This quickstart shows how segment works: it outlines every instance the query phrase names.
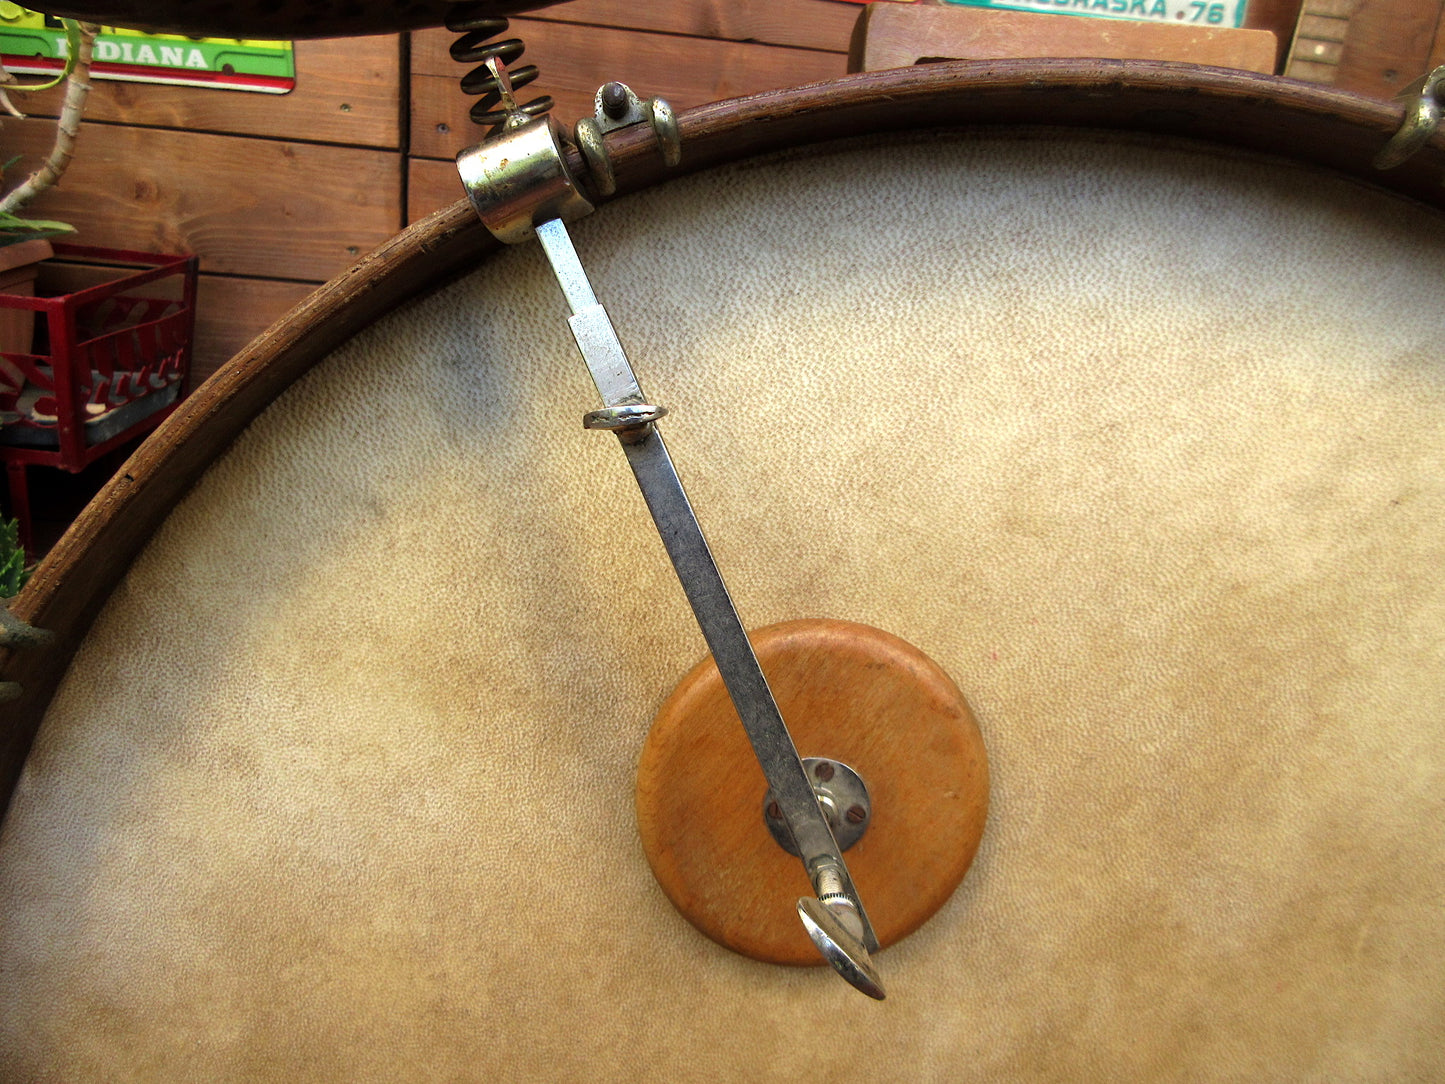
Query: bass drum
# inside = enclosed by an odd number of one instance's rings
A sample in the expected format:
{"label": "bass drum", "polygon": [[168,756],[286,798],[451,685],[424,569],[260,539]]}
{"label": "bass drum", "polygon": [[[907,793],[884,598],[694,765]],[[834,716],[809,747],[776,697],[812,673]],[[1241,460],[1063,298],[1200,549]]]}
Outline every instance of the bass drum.
{"label": "bass drum", "polygon": [[[114,481],[30,586],[17,611],[61,634],[57,648],[11,666],[30,694],[17,734],[46,706],[0,841],[0,1065],[7,1080],[273,1079],[1424,1080],[1445,1075],[1445,298],[1445,218],[1399,192],[1441,200],[1438,145],[1368,186],[1369,160],[1399,124],[1400,107],[1268,79],[1154,64],[952,65],[874,75],[700,109],[681,118],[685,175],[665,185],[649,134],[615,136],[623,198],[576,225],[577,243],[650,395],[746,621],[836,617],[889,630],[937,659],[970,698],[990,753],[991,815],[973,870],[933,920],[878,958],[890,1000],[868,1002],[824,969],[764,965],[712,944],[674,910],[652,878],[633,823],[634,774],[651,716],[705,650],[615,442],[578,424],[596,402],[542,255],[530,245],[478,259],[487,245],[461,206],[420,224],[232,362]],[[415,289],[424,295],[377,320],[378,308]]]}

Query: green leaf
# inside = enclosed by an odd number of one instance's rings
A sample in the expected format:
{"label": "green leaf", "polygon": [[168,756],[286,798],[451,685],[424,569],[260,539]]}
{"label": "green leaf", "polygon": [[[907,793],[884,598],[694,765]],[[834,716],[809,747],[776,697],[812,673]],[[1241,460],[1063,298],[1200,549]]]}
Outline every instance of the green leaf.
{"label": "green leaf", "polygon": [[59,221],[22,218],[10,212],[0,212],[0,245],[10,244],[22,241],[76,232],[75,227]]}
{"label": "green leaf", "polygon": [[67,223],[56,221],[23,218],[7,212],[0,212],[0,232],[33,235],[37,233],[51,234],[58,233],[75,232],[75,228]]}
{"label": "green leaf", "polygon": [[81,35],[78,21],[71,19],[61,19],[62,24],[65,30],[67,43],[67,55],[64,69],[53,79],[46,82],[33,84],[11,83],[6,86],[6,91],[38,92],[50,89],[63,83],[71,74],[80,45]]}
{"label": "green leaf", "polygon": [[18,594],[28,576],[25,570],[25,554],[19,545],[18,534],[18,520],[0,521],[0,599],[11,597]]}

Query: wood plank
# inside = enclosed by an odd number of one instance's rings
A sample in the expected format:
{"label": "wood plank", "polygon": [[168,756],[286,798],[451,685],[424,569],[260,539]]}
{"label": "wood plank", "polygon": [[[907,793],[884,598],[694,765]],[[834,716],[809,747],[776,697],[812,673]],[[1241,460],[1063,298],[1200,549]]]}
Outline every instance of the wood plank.
{"label": "wood plank", "polygon": [[1338,65],[1290,58],[1288,73],[1291,78],[1324,85],[1331,84],[1338,70]]}
{"label": "wood plank", "polygon": [[[28,209],[35,217],[56,218],[76,225],[81,243],[154,252],[197,253],[206,272],[320,281],[329,278],[390,237],[399,227],[401,216],[401,165],[399,153],[237,137],[86,123],[80,135],[77,154],[60,187],[45,194]],[[32,171],[49,148],[52,124],[44,120],[8,121],[4,132],[8,150],[23,156],[11,175]]]}
{"label": "wood plank", "polygon": [[[278,95],[94,79],[86,116],[92,121],[391,148],[400,147],[401,38],[397,35],[346,39],[296,42],[297,86],[290,94]],[[64,90],[56,90],[18,97],[22,109],[32,116],[56,116]]]}
{"label": "wood plank", "polygon": [[1301,0],[1249,0],[1243,24],[1244,28],[1267,30],[1274,34],[1277,42],[1275,72],[1283,71],[1286,54],[1290,46],[1301,7]]}
{"label": "wood plank", "polygon": [[[829,0],[661,0],[643,5],[631,0],[574,0],[550,6],[533,14],[536,19],[622,29],[630,29],[742,42],[751,42],[844,52],[858,15],[858,6]],[[443,29],[414,32],[413,40],[415,69],[430,74],[443,74],[451,62],[446,50],[455,35]]]}
{"label": "wood plank", "polygon": [[952,59],[988,60],[1021,57],[1078,57],[1178,61],[1271,74],[1275,66],[1276,40],[1269,31],[1224,27],[1172,25],[1131,20],[1099,19],[965,7],[877,4],[866,9],[860,28],[861,56],[849,61],[852,68],[868,71],[910,66],[923,60]]}
{"label": "wood plank", "polygon": [[[537,11],[534,18],[618,28],[628,28],[737,41],[746,41],[845,52],[860,12],[857,6],[828,0],[669,0],[643,6],[629,0],[574,0]],[[1301,0],[1249,0],[1243,27],[1274,32],[1279,43],[1276,69],[1283,58],[1301,6]],[[418,32],[419,52],[426,54],[426,63],[450,62],[445,53],[452,35],[441,30]]]}
{"label": "wood plank", "polygon": [[1331,41],[1344,42],[1348,34],[1349,24],[1348,18],[1321,16],[1306,14],[1301,16],[1298,26],[1298,33],[1301,38],[1322,41]]}
{"label": "wood plank", "polygon": [[[640,95],[665,97],[677,110],[730,97],[832,78],[846,73],[846,56],[839,53],[586,27],[571,24],[518,19],[513,26],[527,42],[526,60],[542,69],[536,89],[557,99],[556,117],[569,125],[579,118],[592,115],[595,89],[612,78],[628,82]],[[429,74],[418,62],[412,79],[411,152],[419,157],[448,158],[480,139],[481,132],[466,116],[472,100],[459,92],[458,81],[467,68],[447,60],[440,74]]]}
{"label": "wood plank", "polygon": [[1437,67],[1445,63],[1445,5],[1442,5],[1441,16],[1437,24],[1432,46],[1427,60],[1426,71],[1432,71]]}
{"label": "wood plank", "polygon": [[1343,50],[1342,42],[1297,38],[1291,56],[1291,61],[1301,61],[1313,64],[1331,66],[1336,69],[1334,76],[1338,79],[1338,70]]}
{"label": "wood plank", "polygon": [[[1342,43],[1348,37],[1350,19],[1363,0],[1304,0],[1289,43],[1281,71],[1287,77],[1325,85],[1333,84],[1338,73],[1339,49],[1333,52],[1321,46],[1328,42]],[[1321,34],[1314,32],[1327,25],[1329,33]]]}
{"label": "wood plank", "polygon": [[[1365,0],[1351,18],[1334,83],[1336,87],[1379,98],[1392,98],[1428,72],[1431,52],[1441,14],[1441,0]],[[1312,2],[1308,6],[1312,14],[1321,14]]]}
{"label": "wood plank", "polygon": [[197,321],[190,387],[194,389],[254,339],[311,295],[321,284],[201,275],[198,284]]}
{"label": "wood plank", "polygon": [[412,223],[438,210],[448,207],[465,196],[455,164],[450,160],[411,158],[409,162],[407,213],[407,223]]}
{"label": "wood plank", "polygon": [[1310,0],[1302,6],[1302,15],[1309,14],[1325,17],[1350,19],[1362,6],[1362,0]]}

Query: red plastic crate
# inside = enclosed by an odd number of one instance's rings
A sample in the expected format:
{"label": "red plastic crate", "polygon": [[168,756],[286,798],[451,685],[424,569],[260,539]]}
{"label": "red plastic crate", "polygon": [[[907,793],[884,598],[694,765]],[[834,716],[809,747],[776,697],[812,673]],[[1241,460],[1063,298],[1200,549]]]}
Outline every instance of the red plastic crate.
{"label": "red plastic crate", "polygon": [[[131,438],[158,425],[176,406],[184,393],[192,352],[197,274],[196,257],[160,255],[56,243],[53,267],[45,263],[36,297],[0,293],[0,310],[35,313],[35,338],[29,352],[0,351],[0,456],[6,463],[13,513],[20,521],[21,542],[29,549],[30,531],[26,467],[36,464],[76,472]],[[64,292],[51,292],[45,280],[58,276],[77,285]]]}

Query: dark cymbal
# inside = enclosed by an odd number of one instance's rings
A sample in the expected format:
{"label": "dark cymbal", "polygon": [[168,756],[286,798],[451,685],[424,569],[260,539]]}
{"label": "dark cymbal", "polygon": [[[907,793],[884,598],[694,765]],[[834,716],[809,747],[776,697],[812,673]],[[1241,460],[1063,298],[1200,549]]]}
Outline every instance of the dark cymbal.
{"label": "dark cymbal", "polygon": [[48,14],[82,19],[107,25],[199,36],[274,39],[306,38],[384,33],[444,24],[449,11],[465,5],[484,14],[507,15],[546,6],[556,0],[480,0],[463,4],[453,0],[60,0],[54,3],[43,2],[35,7]]}

